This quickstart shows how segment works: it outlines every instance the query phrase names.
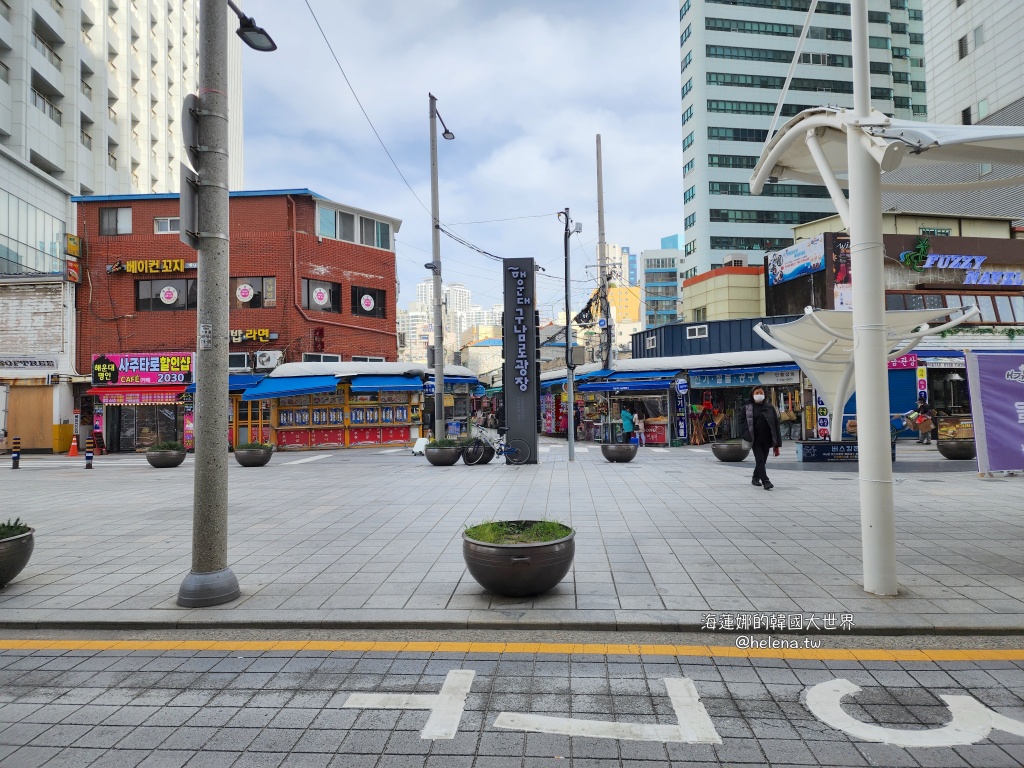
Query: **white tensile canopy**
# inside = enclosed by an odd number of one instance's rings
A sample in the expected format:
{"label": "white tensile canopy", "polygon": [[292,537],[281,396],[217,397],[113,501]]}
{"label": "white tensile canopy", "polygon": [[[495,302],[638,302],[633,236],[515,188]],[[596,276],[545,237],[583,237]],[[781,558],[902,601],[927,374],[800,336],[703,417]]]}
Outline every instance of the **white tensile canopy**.
{"label": "white tensile canopy", "polygon": [[[854,357],[853,313],[848,311],[814,310],[807,308],[804,316],[792,322],[767,326],[761,323],[754,327],[755,332],[773,346],[789,354],[813,383],[819,395],[833,414],[830,429],[831,440],[835,442],[841,439],[842,408],[853,393]],[[885,311],[889,359],[898,358],[913,349],[924,337],[955,326],[977,315],[978,307],[972,307],[957,319],[933,328],[929,327],[928,322],[961,310],[954,308],[919,310]],[[840,428],[835,428],[838,417]]]}
{"label": "white tensile canopy", "polygon": [[[867,118],[857,119],[852,110],[827,105],[803,111],[785,123],[766,145],[750,180],[752,194],[760,194],[765,184],[783,179],[826,184],[845,224],[849,226],[849,206],[841,190],[846,187],[849,168],[847,138],[858,134],[882,170],[881,183],[884,191],[913,192],[972,190],[1003,187],[1024,182],[1024,126],[954,125],[931,124],[890,118],[874,109]],[[888,171],[916,166],[969,163],[1019,167],[1009,177],[1005,172],[992,174],[973,182],[953,183],[898,183],[885,179]]]}

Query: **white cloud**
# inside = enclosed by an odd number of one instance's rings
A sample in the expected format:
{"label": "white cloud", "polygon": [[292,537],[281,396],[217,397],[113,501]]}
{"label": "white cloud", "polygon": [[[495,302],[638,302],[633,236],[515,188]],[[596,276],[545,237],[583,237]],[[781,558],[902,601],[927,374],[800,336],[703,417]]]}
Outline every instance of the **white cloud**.
{"label": "white cloud", "polygon": [[[584,226],[583,249],[573,240],[573,278],[586,280],[584,250],[593,263],[597,233],[595,134],[602,133],[607,240],[639,250],[658,246],[661,237],[682,230],[677,7],[674,2],[625,3],[612,0],[518,0],[514,5],[470,0],[346,0],[310,0],[350,80],[391,154],[423,204],[429,206],[428,91],[437,95],[440,113],[457,138],[439,145],[441,219],[452,223],[544,214],[551,217],[453,227],[461,236],[502,257],[532,255],[556,277],[562,274],[562,227],[553,214],[568,205]],[[280,49],[272,54],[245,53],[246,186],[250,188],[308,187],[334,200],[403,218],[398,255],[402,305],[412,299],[414,284],[430,274],[422,267],[430,252],[430,218],[400,178],[364,119],[303,1],[248,0],[244,9],[272,34]],[[500,302],[497,264],[444,238],[442,244],[445,280],[466,282],[482,305]],[[541,302],[558,300],[562,289],[554,280],[540,280]],[[574,284],[576,301],[587,296],[590,283]]]}

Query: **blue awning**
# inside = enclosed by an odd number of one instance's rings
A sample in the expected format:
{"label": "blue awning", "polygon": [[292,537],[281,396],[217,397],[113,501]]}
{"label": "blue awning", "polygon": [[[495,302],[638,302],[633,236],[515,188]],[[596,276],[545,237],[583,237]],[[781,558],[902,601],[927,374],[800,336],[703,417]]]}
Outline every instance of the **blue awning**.
{"label": "blue awning", "polygon": [[[229,374],[229,382],[228,387],[230,392],[235,392],[244,390],[254,386],[266,376],[263,374]],[[185,393],[196,393],[196,381],[186,386]]]}
{"label": "blue awning", "polygon": [[617,381],[639,379],[651,380],[658,379],[670,379],[675,377],[681,371],[625,371],[612,374],[608,379]]}
{"label": "blue awning", "polygon": [[564,378],[555,379],[546,381],[542,381],[540,384],[541,388],[555,387],[559,387],[567,383],[568,379],[563,377]]}
{"label": "blue awning", "polygon": [[[452,384],[471,384],[475,385],[479,383],[479,379],[474,377],[458,376],[453,376],[445,375],[444,378],[445,385]],[[434,382],[434,377],[432,376],[427,380],[432,383]]]}
{"label": "blue awning", "polygon": [[587,373],[577,374],[575,377],[575,381],[582,381],[597,378],[606,377],[614,372],[610,369],[600,369],[602,370],[592,371]]}
{"label": "blue awning", "polygon": [[253,387],[246,390],[241,398],[245,401],[304,395],[318,393],[335,392],[339,381],[335,375],[319,375],[317,376],[287,377],[269,377],[265,378]]}
{"label": "blue awning", "polygon": [[666,391],[671,388],[672,382],[668,379],[643,380],[637,379],[615,381],[611,380],[596,382],[587,382],[580,385],[579,391],[584,392],[646,391]]}
{"label": "blue awning", "polygon": [[380,376],[362,375],[354,377],[351,381],[351,392],[360,392],[391,391],[407,392],[422,391],[422,381],[418,378],[399,376]]}

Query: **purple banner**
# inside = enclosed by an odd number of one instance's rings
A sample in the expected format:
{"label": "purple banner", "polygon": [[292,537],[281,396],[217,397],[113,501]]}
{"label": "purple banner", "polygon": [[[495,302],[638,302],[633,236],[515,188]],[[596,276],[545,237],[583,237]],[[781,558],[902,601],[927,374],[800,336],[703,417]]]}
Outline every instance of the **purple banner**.
{"label": "purple banner", "polygon": [[979,467],[980,472],[1003,471],[1016,471],[1024,469],[1024,353],[965,353],[975,430]]}

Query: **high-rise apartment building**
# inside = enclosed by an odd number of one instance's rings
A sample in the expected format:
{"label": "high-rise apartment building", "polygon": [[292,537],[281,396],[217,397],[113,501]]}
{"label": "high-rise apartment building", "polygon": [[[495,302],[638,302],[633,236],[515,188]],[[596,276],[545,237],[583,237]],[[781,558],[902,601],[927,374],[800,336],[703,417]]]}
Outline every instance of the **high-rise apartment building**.
{"label": "high-rise apartment building", "polygon": [[[811,0],[683,0],[679,8],[684,191],[684,253],[679,272],[697,274],[731,262],[760,263],[765,252],[792,244],[792,225],[831,215],[835,210],[824,186],[790,183],[768,185],[761,196],[750,196],[749,176],[762,152]],[[869,0],[870,65],[872,106],[883,113],[908,120],[927,116],[922,0]],[[851,12],[849,1],[819,0],[779,117],[779,125],[805,108],[824,104],[853,107]]]}
{"label": "high-rise apartment building", "polygon": [[[73,403],[71,383],[79,373],[75,368],[75,297],[78,281],[88,275],[75,257],[77,244],[65,238],[76,229],[72,196],[177,192],[182,148],[180,111],[184,95],[198,90],[198,0],[0,0],[0,351],[9,362],[0,376],[12,384],[12,401],[52,404],[52,436],[47,425],[36,434],[25,436],[27,445],[67,449]],[[228,35],[230,185],[240,190],[243,178],[240,39]],[[100,221],[101,232],[77,232],[81,236],[131,233],[131,216],[113,208]],[[176,232],[178,217],[163,217],[153,222],[155,234]]]}
{"label": "high-rise apartment building", "polygon": [[[1024,125],[1024,70],[1021,66],[1020,40],[1024,34],[1024,16],[1020,3],[999,0],[923,0],[923,21],[925,33],[925,57],[928,63],[929,121],[943,124]],[[970,216],[1024,217],[1024,185],[986,190],[921,193],[884,193],[884,207],[907,211],[922,211]],[[1018,175],[1019,167],[966,164],[896,169],[891,178],[902,183],[943,183],[984,181]]]}
{"label": "high-rise apartment building", "polygon": [[660,249],[648,249],[641,252],[639,260],[642,268],[640,287],[640,307],[644,327],[649,328],[679,320],[681,311],[683,272],[683,252],[679,248],[679,235],[662,238]]}

